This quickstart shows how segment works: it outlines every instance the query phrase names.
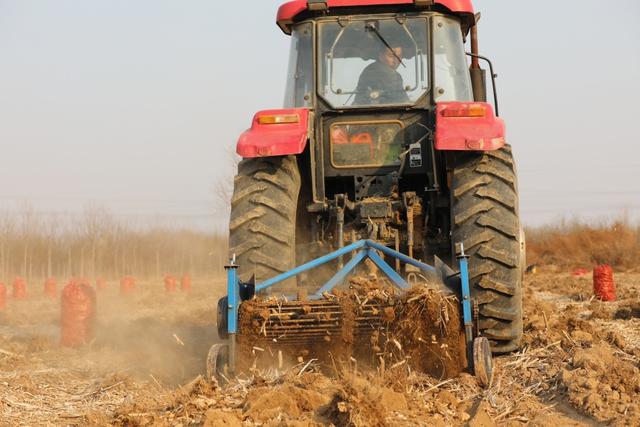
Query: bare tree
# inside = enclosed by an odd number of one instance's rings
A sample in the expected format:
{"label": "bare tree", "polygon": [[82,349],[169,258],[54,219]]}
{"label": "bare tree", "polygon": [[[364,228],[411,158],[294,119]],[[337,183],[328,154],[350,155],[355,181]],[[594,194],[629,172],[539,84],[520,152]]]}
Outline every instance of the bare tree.
{"label": "bare tree", "polygon": [[11,261],[11,253],[8,249],[10,244],[10,240],[15,231],[15,221],[8,213],[4,213],[0,220],[0,265],[1,277],[7,277],[10,273],[9,269]]}
{"label": "bare tree", "polygon": [[99,276],[107,279],[120,277],[125,274],[132,274],[141,277],[157,277],[163,273],[179,274],[188,270],[195,275],[210,274],[217,271],[222,272],[222,265],[212,259],[212,248],[226,247],[226,236],[183,230],[176,226],[159,226],[150,222],[146,224],[118,220],[104,209],[92,207],[86,209],[82,216],[66,214],[47,216],[27,206],[19,212],[0,215],[0,280],[14,274],[22,274],[31,280],[38,277],[60,275],[59,279],[87,273],[94,279]]}
{"label": "bare tree", "polygon": [[232,173],[225,178],[216,182],[213,188],[213,192],[215,203],[214,212],[221,214],[228,214],[233,193],[235,172],[241,159],[231,148],[227,148],[226,152],[227,162],[231,167]]}
{"label": "bare tree", "polygon": [[25,202],[20,204],[21,209],[19,222],[20,238],[23,248],[23,258],[22,262],[21,275],[30,281],[32,279],[31,275],[32,271],[32,244],[35,236],[39,234],[41,229],[39,220],[33,206]]}

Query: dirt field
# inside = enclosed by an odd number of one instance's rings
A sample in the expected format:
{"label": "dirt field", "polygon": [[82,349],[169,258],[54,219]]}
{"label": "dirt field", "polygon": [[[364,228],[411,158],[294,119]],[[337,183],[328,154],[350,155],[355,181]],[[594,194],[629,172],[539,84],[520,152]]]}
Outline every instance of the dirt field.
{"label": "dirt field", "polygon": [[221,281],[194,281],[192,294],[165,294],[162,283],[141,283],[136,294],[126,299],[120,297],[113,282],[110,289],[98,295],[98,327],[96,341],[79,350],[59,348],[59,303],[44,299],[41,284],[31,286],[31,299],[22,302],[9,300],[7,309],[0,316],[0,424],[5,425],[244,425],[293,426],[333,425],[446,426],[450,425],[491,426],[603,425],[640,426],[640,273],[616,274],[619,301],[610,304],[592,300],[591,276],[574,277],[568,273],[540,273],[527,276],[525,287],[525,345],[521,352],[495,359],[496,371],[492,387],[484,391],[468,373],[446,381],[412,371],[408,364],[387,365],[384,371],[368,371],[353,363],[326,368],[306,360],[284,372],[264,371],[250,377],[242,377],[223,387],[207,383],[202,377],[207,349],[216,339],[214,305],[224,286]]}

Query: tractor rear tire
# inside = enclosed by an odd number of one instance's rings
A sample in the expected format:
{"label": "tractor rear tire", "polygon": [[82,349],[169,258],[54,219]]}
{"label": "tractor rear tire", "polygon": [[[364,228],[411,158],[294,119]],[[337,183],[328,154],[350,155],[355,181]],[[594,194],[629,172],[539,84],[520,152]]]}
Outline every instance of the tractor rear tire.
{"label": "tractor rear tire", "polygon": [[522,308],[522,248],[524,244],[519,218],[517,177],[511,147],[507,146],[493,152],[458,154],[454,168],[451,190],[452,208],[452,244],[463,242],[465,251],[470,256],[469,263],[471,293],[479,308],[479,328],[482,336],[488,337],[493,353],[506,353],[519,349],[523,331]]}
{"label": "tractor rear tire", "polygon": [[246,159],[240,161],[234,183],[234,190],[231,204],[229,248],[230,255],[235,254],[240,281],[248,281],[254,275],[257,283],[277,275],[294,267],[296,256],[296,214],[301,182],[300,174],[295,156]]}

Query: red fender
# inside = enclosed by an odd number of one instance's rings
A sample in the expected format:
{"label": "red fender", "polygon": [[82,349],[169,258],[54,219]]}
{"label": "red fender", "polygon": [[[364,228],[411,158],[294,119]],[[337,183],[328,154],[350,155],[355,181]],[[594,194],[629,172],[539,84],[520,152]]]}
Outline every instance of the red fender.
{"label": "red fender", "polygon": [[253,119],[251,128],[245,131],[239,138],[236,150],[237,154],[244,158],[269,157],[301,154],[304,150],[308,141],[309,125],[309,109],[280,109],[278,110],[266,110],[256,113]]}
{"label": "red fender", "polygon": [[493,108],[490,104],[479,102],[443,102],[436,105],[436,113],[435,149],[449,151],[493,151],[499,149],[505,145],[505,125],[502,119],[495,116]]}

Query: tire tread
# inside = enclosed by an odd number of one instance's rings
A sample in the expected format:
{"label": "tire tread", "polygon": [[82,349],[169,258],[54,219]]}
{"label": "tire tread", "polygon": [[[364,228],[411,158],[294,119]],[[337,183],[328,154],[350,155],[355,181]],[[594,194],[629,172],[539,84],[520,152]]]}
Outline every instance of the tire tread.
{"label": "tire tread", "polygon": [[234,180],[234,192],[232,198],[229,228],[229,256],[235,254],[239,269],[238,273],[241,280],[247,280],[254,274],[256,281],[262,281],[293,268],[296,255],[295,250],[296,214],[301,182],[296,156],[243,159],[238,166],[238,172]]}
{"label": "tire tread", "polygon": [[482,334],[489,339],[495,353],[514,351],[519,347],[522,336],[522,308],[520,230],[516,173],[510,145],[492,152],[459,155],[454,166],[451,194],[452,217],[453,221],[452,243],[463,242],[469,255],[470,281],[472,295],[479,305],[479,325]]}

